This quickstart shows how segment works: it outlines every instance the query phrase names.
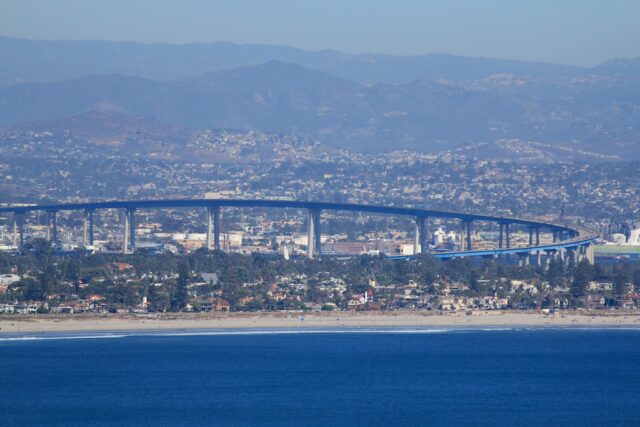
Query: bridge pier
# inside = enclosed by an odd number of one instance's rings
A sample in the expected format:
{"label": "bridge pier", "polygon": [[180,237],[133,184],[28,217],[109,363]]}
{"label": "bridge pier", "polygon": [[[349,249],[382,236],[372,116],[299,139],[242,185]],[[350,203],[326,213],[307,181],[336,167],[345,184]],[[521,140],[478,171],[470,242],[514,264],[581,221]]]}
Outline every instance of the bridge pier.
{"label": "bridge pier", "polygon": [[533,236],[534,230],[533,232],[533,227],[529,227],[529,241],[528,246],[533,246]]}
{"label": "bridge pier", "polygon": [[46,240],[49,242],[51,242],[52,238],[51,231],[51,217],[49,212],[46,212],[45,214],[46,234]]}
{"label": "bridge pier", "polygon": [[123,240],[122,253],[126,255],[128,248],[129,241],[128,243],[129,235],[129,218],[128,213],[125,209],[124,216],[124,221]]}
{"label": "bridge pier", "polygon": [[321,256],[321,241],[320,218],[320,209],[309,209],[308,214],[308,235],[307,254],[308,258],[313,259]]}
{"label": "bridge pier", "polygon": [[315,230],[314,232],[315,223],[313,219],[313,213],[311,209],[309,211],[308,220],[307,253],[308,258],[313,259],[314,255],[314,240]]}
{"label": "bridge pier", "polygon": [[420,253],[425,253],[427,248],[427,232],[426,217],[419,216],[415,218],[415,230],[414,251],[414,255]]}
{"label": "bridge pier", "polygon": [[316,209],[313,216],[314,224],[314,231],[315,243],[314,247],[315,251],[315,256],[320,259],[322,255],[321,238],[320,215],[320,210]]}
{"label": "bridge pier", "polygon": [[540,244],[540,228],[536,227],[535,230],[535,234],[536,246],[539,246]]}
{"label": "bridge pier", "polygon": [[18,246],[18,231],[17,218],[17,214],[13,212],[12,217],[12,246],[17,248]]}
{"label": "bridge pier", "polygon": [[48,239],[54,247],[58,246],[57,218],[57,211],[48,211],[47,216],[47,235]]}
{"label": "bridge pier", "polygon": [[556,256],[556,252],[558,252],[554,249],[550,249],[548,250],[544,250],[545,254],[546,254],[545,265],[545,269],[549,269],[552,259],[553,258]]}
{"label": "bridge pier", "polygon": [[208,251],[214,250],[213,249],[213,207],[209,205],[206,209],[207,211],[207,224],[206,247]]}
{"label": "bridge pier", "polygon": [[127,210],[129,217],[130,244],[131,248],[131,253],[135,253],[136,249],[136,227],[135,214],[136,208],[128,208]]}
{"label": "bridge pier", "polygon": [[14,212],[13,215],[13,227],[12,246],[20,250],[24,247],[24,226],[25,220],[24,213]]}
{"label": "bridge pier", "polygon": [[90,209],[83,209],[83,236],[82,241],[83,247],[92,246],[94,243],[93,220],[93,215],[94,211]]}
{"label": "bridge pier", "polygon": [[24,216],[21,216],[19,222],[19,247],[21,250],[24,246],[25,240],[24,225],[25,219],[24,221]]}
{"label": "bridge pier", "polygon": [[88,212],[85,210],[83,210],[83,219],[82,240],[82,246],[86,248],[88,245]]}
{"label": "bridge pier", "polygon": [[[130,253],[134,253],[136,249],[135,232],[136,228],[135,221],[135,212],[136,208],[125,208],[124,217],[123,244],[122,253],[125,254]],[[129,252],[129,245],[131,245],[131,252]]]}
{"label": "bridge pier", "polygon": [[578,246],[576,249],[578,256],[578,262],[581,262],[584,258],[585,260],[585,254],[584,247],[582,246]]}
{"label": "bridge pier", "polygon": [[530,261],[529,256],[530,258],[530,253],[528,252],[524,253],[518,253],[519,258],[520,258],[519,262],[519,266],[521,267],[525,267],[529,265]]}
{"label": "bridge pier", "polygon": [[216,206],[213,211],[214,227],[214,250],[221,250],[220,242],[221,224],[221,216],[220,207]]}
{"label": "bridge pier", "polygon": [[315,224],[313,210],[309,208],[308,215],[308,225],[307,248],[307,257],[313,260],[314,256],[315,231]]}
{"label": "bridge pier", "polygon": [[429,242],[430,228],[429,221],[427,217],[422,217],[421,224],[421,232],[420,236],[421,252],[423,253],[427,253],[429,249]]}
{"label": "bridge pier", "polygon": [[593,246],[590,244],[586,244],[588,245],[584,245],[585,249],[585,256],[589,263],[594,264],[595,262],[595,255]]}
{"label": "bridge pier", "polygon": [[89,213],[89,244],[93,246],[94,244],[94,212],[92,209]]}
{"label": "bridge pier", "polygon": [[207,231],[206,246],[209,251],[214,250],[220,250],[220,206],[207,206]]}
{"label": "bridge pier", "polygon": [[506,243],[506,247],[507,249],[511,248],[511,244],[510,227],[510,223],[506,223],[505,225]]}
{"label": "bridge pier", "polygon": [[471,220],[467,220],[461,219],[460,226],[461,227],[460,232],[460,251],[471,251],[472,244],[471,237]]}
{"label": "bridge pier", "polygon": [[565,259],[564,266],[567,267],[568,267],[571,262],[574,258],[573,256],[573,252],[571,248],[566,248],[565,253]]}

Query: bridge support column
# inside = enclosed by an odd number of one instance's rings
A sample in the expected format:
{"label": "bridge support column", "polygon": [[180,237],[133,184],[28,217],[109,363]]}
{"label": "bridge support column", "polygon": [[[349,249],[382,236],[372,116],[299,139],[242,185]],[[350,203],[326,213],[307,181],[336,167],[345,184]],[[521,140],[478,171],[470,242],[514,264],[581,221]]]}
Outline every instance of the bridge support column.
{"label": "bridge support column", "polygon": [[414,254],[425,253],[427,247],[426,240],[427,242],[426,233],[426,217],[415,217],[415,227]]}
{"label": "bridge support column", "polygon": [[574,264],[575,265],[579,262],[578,259],[579,256],[577,248],[573,247],[573,248],[568,249],[567,263],[571,260]]}
{"label": "bridge support column", "polygon": [[221,214],[220,207],[216,206],[213,211],[214,215],[213,217],[214,221],[214,250],[221,250],[220,240],[221,228]]}
{"label": "bridge support column", "polygon": [[85,209],[83,212],[84,216],[83,227],[83,246],[87,247],[88,245],[93,247],[94,241],[94,224],[93,217],[94,211],[90,209]]}
{"label": "bridge support column", "polygon": [[24,246],[25,241],[24,224],[24,220],[23,218],[20,222],[19,227],[19,246],[21,250]]}
{"label": "bridge support column", "polygon": [[48,212],[45,213],[46,229],[46,240],[49,242],[51,242],[52,238],[51,227],[51,220],[50,213]]}
{"label": "bridge support column", "polygon": [[313,210],[314,231],[315,245],[314,243],[315,255],[317,258],[321,258],[322,256],[321,235],[320,218],[320,209]]}
{"label": "bridge support column", "polygon": [[429,219],[426,217],[422,217],[421,226],[421,238],[420,242],[421,246],[421,253],[426,253],[429,251],[430,229]]}
{"label": "bridge support column", "polygon": [[594,249],[592,245],[591,244],[587,244],[586,246],[585,244],[585,256],[588,261],[592,264],[596,263],[595,262],[595,258]]}
{"label": "bridge support column", "polygon": [[309,209],[308,224],[308,237],[307,254],[308,258],[313,259],[317,257],[321,257],[322,252],[321,245],[320,212],[320,209]]}
{"label": "bridge support column", "polygon": [[415,231],[414,250],[414,254],[425,253],[427,249],[427,234],[428,232],[426,223],[427,217],[415,217]]}
{"label": "bridge support column", "polygon": [[506,223],[505,225],[506,243],[506,248],[511,248],[511,244],[510,227],[510,223]]}
{"label": "bridge support column", "polygon": [[529,265],[529,261],[530,253],[526,252],[528,253],[518,253],[519,258],[520,258],[519,262],[519,266],[521,267],[525,267]]}
{"label": "bridge support column", "polygon": [[541,229],[537,228],[535,230],[535,236],[536,246],[539,246],[540,244],[540,230]]}
{"label": "bridge support column", "polygon": [[12,246],[17,248],[18,246],[18,223],[17,214],[13,212],[12,217]]}
{"label": "bridge support column", "polygon": [[20,250],[24,244],[24,226],[25,218],[24,213],[13,212],[13,225],[12,246]]}
{"label": "bridge support column", "polygon": [[471,230],[471,220],[467,220],[466,223],[466,243],[467,251],[471,251],[472,249]]}
{"label": "bridge support column", "polygon": [[207,226],[206,247],[208,251],[214,250],[213,249],[213,207],[209,206],[207,208]]}
{"label": "bridge support column", "polygon": [[556,252],[555,250],[545,250],[546,259],[545,260],[545,269],[549,269],[549,267],[551,263],[553,257],[555,256]]}
{"label": "bridge support column", "polygon": [[536,250],[536,264],[539,268],[540,267],[542,263],[541,261],[542,251],[538,250],[537,252]]}
{"label": "bridge support column", "polygon": [[311,209],[309,209],[308,214],[308,235],[307,254],[308,258],[313,259],[315,252],[314,248],[315,240],[315,228],[314,211]]}
{"label": "bridge support column", "polygon": [[135,213],[136,209],[134,208],[128,208],[127,210],[129,217],[130,244],[131,246],[131,253],[135,253],[136,249],[136,226]]}
{"label": "bridge support column", "polygon": [[47,214],[47,222],[48,232],[47,230],[48,239],[55,248],[58,244],[57,221],[57,211],[49,211]]}
{"label": "bridge support column", "polygon": [[89,214],[87,210],[83,210],[83,227],[82,242],[82,246],[86,248],[88,245],[88,218]]}
{"label": "bridge support column", "polygon": [[129,219],[128,210],[125,210],[124,215],[124,221],[123,240],[122,253],[125,254],[128,252],[129,238]]}
{"label": "bridge support column", "polygon": [[86,248],[88,244],[88,213],[85,211],[83,211],[83,218],[82,239],[82,246]]}
{"label": "bridge support column", "polygon": [[89,214],[89,243],[90,245],[94,245],[94,213],[92,210]]}
{"label": "bridge support column", "polygon": [[498,248],[501,249],[503,248],[503,243],[504,227],[504,223],[500,222],[502,223],[499,223],[499,231]]}
{"label": "bridge support column", "polygon": [[533,246],[533,232],[534,232],[532,227],[529,227],[529,241],[528,246]]}

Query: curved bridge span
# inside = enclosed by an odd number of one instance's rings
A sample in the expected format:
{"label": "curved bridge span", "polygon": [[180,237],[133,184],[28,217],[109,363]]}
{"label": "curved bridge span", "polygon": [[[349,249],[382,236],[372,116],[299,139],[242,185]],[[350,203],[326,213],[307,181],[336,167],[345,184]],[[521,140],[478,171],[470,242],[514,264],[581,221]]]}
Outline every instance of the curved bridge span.
{"label": "curved bridge span", "polygon": [[[55,243],[57,239],[57,228],[56,213],[60,211],[80,211],[84,213],[83,246],[93,245],[93,214],[96,210],[113,209],[122,209],[125,213],[125,221],[123,233],[123,249],[124,253],[136,250],[135,221],[135,212],[140,209],[187,208],[203,208],[207,210],[207,249],[220,249],[220,209],[226,207],[271,208],[307,210],[309,215],[308,228],[308,256],[312,258],[322,254],[320,234],[320,212],[325,211],[340,211],[366,213],[411,217],[415,219],[415,253],[426,247],[427,225],[428,218],[440,218],[459,221],[461,228],[461,239],[460,250],[451,252],[435,253],[435,257],[446,258],[477,256],[494,256],[512,254],[519,255],[524,258],[537,254],[539,263],[541,254],[562,256],[566,253],[591,259],[590,247],[596,236],[588,230],[564,225],[516,218],[406,207],[288,200],[235,199],[160,199],[156,200],[119,200],[98,202],[38,205],[27,205],[0,207],[0,213],[11,213],[13,219],[14,245],[21,247],[24,242],[24,231],[25,215],[32,212],[45,212],[49,214],[49,236]],[[496,249],[472,250],[471,239],[472,224],[477,221],[499,224],[499,236]],[[511,227],[514,225],[526,227],[529,232],[529,242],[527,246],[511,247]],[[542,245],[540,241],[540,230],[550,232],[553,236],[553,243]]]}

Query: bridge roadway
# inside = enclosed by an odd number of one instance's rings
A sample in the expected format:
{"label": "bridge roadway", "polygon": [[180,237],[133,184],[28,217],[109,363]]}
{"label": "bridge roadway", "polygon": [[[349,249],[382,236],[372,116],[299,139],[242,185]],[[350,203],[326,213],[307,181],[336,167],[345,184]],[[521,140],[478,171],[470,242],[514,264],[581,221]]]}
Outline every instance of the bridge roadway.
{"label": "bridge roadway", "polygon": [[[160,199],[156,200],[118,200],[99,202],[37,205],[27,205],[0,207],[0,213],[13,213],[14,246],[18,246],[16,236],[19,232],[20,247],[24,243],[23,232],[25,215],[32,212],[45,212],[49,213],[48,228],[48,236],[52,241],[57,242],[57,229],[56,212],[61,211],[84,211],[83,246],[93,245],[93,212],[97,210],[112,209],[122,209],[125,213],[123,243],[123,251],[135,250],[135,211],[141,209],[186,208],[206,208],[208,213],[207,236],[207,249],[220,249],[220,207],[254,207],[309,210],[308,243],[308,256],[313,257],[321,254],[320,229],[320,212],[325,210],[356,212],[411,217],[415,218],[415,248],[417,253],[421,247],[425,247],[427,231],[426,222],[427,218],[446,218],[460,221],[461,229],[461,249],[465,248],[464,240],[466,240],[466,250],[434,254],[441,258],[451,258],[471,256],[495,256],[509,254],[538,254],[538,261],[541,253],[562,255],[563,252],[570,251],[590,257],[589,248],[596,236],[588,230],[580,228],[573,228],[563,225],[517,218],[406,207],[307,201],[250,199]],[[499,241],[498,248],[489,250],[471,250],[471,224],[475,221],[493,222],[499,224]],[[529,245],[524,247],[511,247],[510,238],[512,224],[527,227],[529,231]],[[540,230],[548,230],[554,235],[553,244],[540,246]]]}

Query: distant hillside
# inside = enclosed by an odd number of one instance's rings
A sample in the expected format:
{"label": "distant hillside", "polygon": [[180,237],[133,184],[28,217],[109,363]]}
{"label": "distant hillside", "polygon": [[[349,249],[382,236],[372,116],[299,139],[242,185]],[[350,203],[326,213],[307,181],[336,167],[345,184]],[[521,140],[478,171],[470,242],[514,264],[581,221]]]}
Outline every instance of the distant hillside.
{"label": "distant hillside", "polygon": [[[199,43],[177,45],[161,43],[146,44],[140,43],[100,41],[52,41],[30,40],[0,37],[0,87],[27,82],[51,82],[73,79],[88,75],[118,74],[136,76],[154,80],[174,80],[204,73],[242,66],[251,66],[274,60],[286,62],[329,73],[342,78],[368,84],[387,83],[407,83],[421,79],[437,80],[441,79],[454,81],[483,79],[495,74],[511,74],[519,76],[558,77],[570,75],[619,72],[619,66],[615,61],[590,69],[563,65],[485,58],[473,58],[441,54],[430,54],[414,56],[402,56],[378,54],[349,54],[333,50],[309,51],[283,46],[248,44],[238,44],[223,42],[205,44]],[[624,72],[640,76],[640,67],[637,61]]]}
{"label": "distant hillside", "polygon": [[28,130],[36,132],[67,132],[75,138],[79,138],[96,145],[118,147],[135,145],[140,148],[155,145],[169,144],[178,146],[187,144],[190,139],[194,134],[193,130],[181,126],[169,124],[148,119],[138,116],[106,111],[91,111],[81,114],[48,121],[25,123],[14,127],[15,130]]}
{"label": "distant hillside", "polygon": [[58,119],[94,111],[132,115],[161,124],[169,123],[196,129],[222,128],[292,134],[318,139],[330,145],[365,151],[385,151],[402,148],[426,151],[438,151],[473,144],[513,139],[536,142],[559,148],[562,152],[582,151],[608,155],[640,156],[640,79],[626,76],[607,77],[599,76],[527,77],[511,75],[496,75],[480,80],[447,83],[421,80],[405,84],[363,85],[296,65],[275,61],[256,66],[240,67],[167,82],[117,75],[90,76],[61,82],[20,84],[0,89],[0,126],[8,127],[20,123]]}

